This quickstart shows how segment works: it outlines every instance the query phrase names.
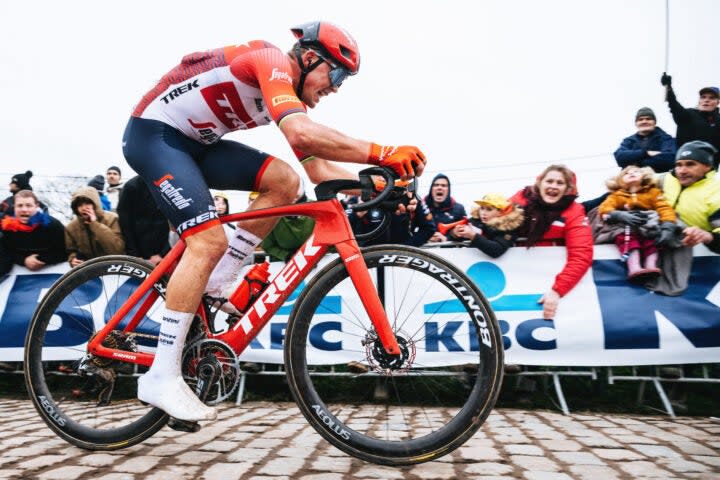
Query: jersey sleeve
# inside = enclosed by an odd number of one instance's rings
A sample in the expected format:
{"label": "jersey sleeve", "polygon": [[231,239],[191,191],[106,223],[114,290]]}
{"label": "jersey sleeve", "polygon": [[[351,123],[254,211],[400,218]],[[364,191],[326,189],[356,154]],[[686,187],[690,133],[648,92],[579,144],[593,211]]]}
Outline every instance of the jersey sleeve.
{"label": "jersey sleeve", "polygon": [[240,54],[230,51],[225,52],[227,57],[234,56],[230,64],[230,69],[234,76],[245,83],[255,86],[260,89],[265,104],[272,119],[279,125],[282,120],[291,114],[306,113],[306,108],[302,101],[297,97],[292,84],[291,70],[288,58],[282,51],[266,42],[260,49],[251,43],[251,48]]}

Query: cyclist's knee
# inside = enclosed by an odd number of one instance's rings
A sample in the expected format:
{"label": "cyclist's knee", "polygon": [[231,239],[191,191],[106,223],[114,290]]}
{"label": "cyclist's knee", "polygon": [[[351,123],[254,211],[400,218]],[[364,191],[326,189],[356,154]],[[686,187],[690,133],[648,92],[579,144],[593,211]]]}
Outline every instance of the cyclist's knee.
{"label": "cyclist's knee", "polygon": [[259,187],[259,193],[267,195],[271,195],[284,203],[292,203],[297,199],[301,183],[299,175],[285,162],[276,158],[271,163],[263,175]]}
{"label": "cyclist's knee", "polygon": [[228,243],[222,226],[218,225],[196,233],[192,233],[185,238],[187,248],[191,254],[195,254],[205,258],[212,263],[216,263],[220,259],[227,248]]}

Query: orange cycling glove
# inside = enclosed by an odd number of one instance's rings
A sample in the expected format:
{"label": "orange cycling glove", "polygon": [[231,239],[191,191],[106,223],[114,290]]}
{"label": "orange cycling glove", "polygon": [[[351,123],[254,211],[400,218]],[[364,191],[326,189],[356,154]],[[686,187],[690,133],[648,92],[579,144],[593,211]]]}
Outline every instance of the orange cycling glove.
{"label": "orange cycling glove", "polygon": [[416,175],[416,170],[422,171],[426,162],[425,156],[417,147],[411,146],[402,146],[396,147],[386,146],[382,146],[372,143],[368,159],[368,163],[390,168],[403,178]]}

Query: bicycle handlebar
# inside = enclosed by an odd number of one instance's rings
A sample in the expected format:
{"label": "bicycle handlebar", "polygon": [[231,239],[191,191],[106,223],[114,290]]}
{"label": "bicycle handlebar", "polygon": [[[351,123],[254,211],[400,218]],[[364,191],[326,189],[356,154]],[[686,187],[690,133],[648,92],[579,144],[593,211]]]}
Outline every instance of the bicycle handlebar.
{"label": "bicycle handlebar", "polygon": [[[359,171],[359,180],[352,180],[344,179],[322,182],[315,187],[315,193],[318,200],[327,200],[335,198],[341,190],[361,189],[360,202],[347,207],[354,211],[364,211],[379,207],[383,214],[380,225],[371,231],[363,234],[355,233],[355,237],[358,242],[368,241],[376,237],[386,229],[390,222],[390,218],[387,211],[396,209],[400,202],[407,199],[404,194],[409,191],[414,193],[416,184],[412,182],[409,187],[401,187],[395,186],[395,180],[399,178],[395,172],[389,168],[376,166]],[[373,175],[382,177],[385,181],[385,186],[382,191],[377,192],[375,183],[372,179]]]}

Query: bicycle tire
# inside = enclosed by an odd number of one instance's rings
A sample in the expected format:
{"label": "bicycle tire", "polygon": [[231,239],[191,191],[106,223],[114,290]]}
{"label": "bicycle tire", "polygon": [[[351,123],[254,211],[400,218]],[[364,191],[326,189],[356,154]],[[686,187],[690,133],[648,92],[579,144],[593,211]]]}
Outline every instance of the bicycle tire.
{"label": "bicycle tire", "polygon": [[[382,245],[363,249],[362,253],[376,287],[382,283],[379,291],[391,324],[404,352],[402,363],[383,354],[370,323],[342,261],[338,259],[329,263],[312,279],[297,300],[287,326],[285,354],[288,384],[299,409],[320,435],[342,451],[368,462],[394,466],[414,464],[432,460],[450,452],[468,440],[481,426],[494,406],[502,382],[503,346],[497,321],[484,295],[467,276],[446,260],[417,248],[400,246]],[[449,347],[445,360],[436,360],[440,342]],[[330,301],[333,293],[340,294],[340,307]],[[387,395],[384,401],[382,388],[377,396],[378,385],[384,385]],[[344,324],[334,323],[339,316],[348,321]],[[388,281],[392,282],[392,289],[386,289]]]}
{"label": "bicycle tire", "polygon": [[[106,256],[87,261],[63,275],[49,290],[36,309],[26,334],[24,361],[26,387],[31,401],[46,424],[61,438],[78,447],[89,450],[116,450],[134,445],[153,435],[167,423],[169,416],[160,410],[137,401],[135,376],[128,371],[138,372],[134,365],[116,360],[101,359],[87,361],[87,341],[96,333],[96,326],[104,324],[124,302],[152,269],[153,265],[139,258],[127,256]],[[153,327],[149,320],[163,310],[166,279],[162,278],[156,285],[159,296],[136,330]],[[91,396],[92,388],[106,388],[101,375],[115,375],[108,406],[95,403]],[[55,372],[49,362],[61,362],[74,372],[69,374]],[[82,365],[91,365],[92,375],[79,375]],[[141,348],[152,348],[157,344],[147,336]],[[132,344],[127,338],[117,336],[128,346]],[[63,345],[69,337],[73,345]],[[62,329],[63,335],[54,334]]]}

